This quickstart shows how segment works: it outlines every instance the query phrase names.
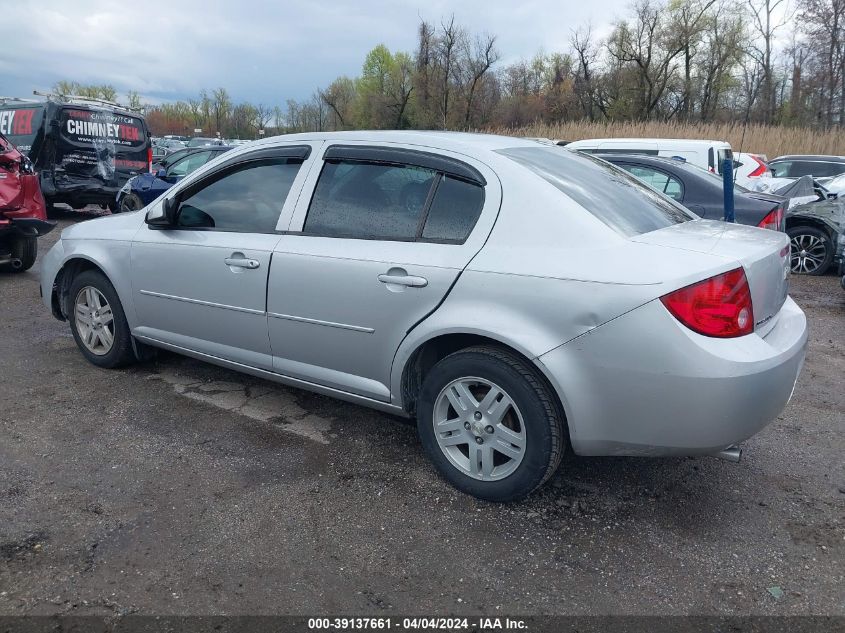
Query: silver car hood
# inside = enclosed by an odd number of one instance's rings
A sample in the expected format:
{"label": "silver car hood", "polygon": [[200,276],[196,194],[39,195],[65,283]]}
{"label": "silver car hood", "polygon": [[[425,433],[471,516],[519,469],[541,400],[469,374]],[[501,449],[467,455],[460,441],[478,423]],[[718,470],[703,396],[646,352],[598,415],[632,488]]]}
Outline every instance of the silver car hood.
{"label": "silver car hood", "polygon": [[74,224],[64,229],[61,234],[61,239],[66,240],[84,239],[109,240],[131,240],[143,222],[144,210],[106,216]]}
{"label": "silver car hood", "polygon": [[755,322],[757,326],[763,326],[779,311],[788,294],[789,256],[789,238],[782,232],[710,220],[701,220],[680,224],[633,238],[636,242],[667,247],[700,253],[712,254],[735,260],[744,267],[752,295]]}

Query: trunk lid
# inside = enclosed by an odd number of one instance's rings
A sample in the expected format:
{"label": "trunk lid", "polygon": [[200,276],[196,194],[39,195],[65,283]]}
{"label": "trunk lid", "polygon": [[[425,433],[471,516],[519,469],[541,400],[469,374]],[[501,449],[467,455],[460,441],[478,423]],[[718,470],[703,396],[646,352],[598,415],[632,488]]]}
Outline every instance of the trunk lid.
{"label": "trunk lid", "polygon": [[788,295],[789,253],[789,240],[785,233],[716,221],[700,220],[675,225],[636,237],[631,241],[720,256],[742,265],[745,271],[752,297],[755,325],[755,329],[762,328],[778,313]]}

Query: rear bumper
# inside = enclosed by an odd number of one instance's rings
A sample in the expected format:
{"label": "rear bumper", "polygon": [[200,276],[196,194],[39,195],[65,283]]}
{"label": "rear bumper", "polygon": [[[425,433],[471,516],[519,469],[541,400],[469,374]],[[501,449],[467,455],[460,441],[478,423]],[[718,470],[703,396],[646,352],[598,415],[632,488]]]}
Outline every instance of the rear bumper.
{"label": "rear bumper", "polygon": [[24,236],[32,237],[36,237],[47,234],[54,229],[56,225],[56,221],[37,219],[39,218],[22,218],[4,219],[0,218],[0,235],[12,233]]}
{"label": "rear bumper", "polygon": [[696,334],[675,320],[659,301],[653,301],[575,339],[539,358],[560,395],[566,409],[573,451],[583,455],[691,455],[716,453],[753,435],[777,417],[789,401],[804,360],[808,337],[806,317],[789,297],[764,335],[753,334],[735,339],[715,339]]}

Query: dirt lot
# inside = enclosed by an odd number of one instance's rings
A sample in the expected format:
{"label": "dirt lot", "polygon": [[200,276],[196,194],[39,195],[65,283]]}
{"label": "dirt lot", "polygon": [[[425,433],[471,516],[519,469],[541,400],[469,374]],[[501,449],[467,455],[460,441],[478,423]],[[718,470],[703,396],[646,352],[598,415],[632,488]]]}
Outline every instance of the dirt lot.
{"label": "dirt lot", "polygon": [[[66,324],[54,320],[39,301],[37,267],[25,275],[0,275],[0,615],[47,614],[370,614],[845,614],[845,295],[835,277],[792,279],[792,295],[808,314],[811,325],[811,349],[792,402],[779,419],[748,443],[740,465],[712,459],[569,458],[550,484],[524,503],[503,506],[483,503],[452,491],[425,461],[413,427],[391,417],[171,355],[123,371],[104,371],[89,365],[77,351]],[[56,230],[41,242],[42,253],[59,236]]]}

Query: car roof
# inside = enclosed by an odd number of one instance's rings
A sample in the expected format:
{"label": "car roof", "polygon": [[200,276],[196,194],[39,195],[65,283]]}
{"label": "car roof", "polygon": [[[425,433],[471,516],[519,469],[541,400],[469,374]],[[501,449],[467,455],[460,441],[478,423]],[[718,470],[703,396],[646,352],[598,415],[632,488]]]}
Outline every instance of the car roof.
{"label": "car roof", "polygon": [[658,166],[660,165],[671,166],[684,165],[687,161],[678,160],[670,157],[662,157],[644,154],[616,153],[610,151],[608,152],[598,152],[593,155],[609,162],[623,161],[628,162],[640,162]]}
{"label": "car roof", "polygon": [[434,131],[421,131],[347,131],[302,133],[276,136],[251,142],[252,147],[276,144],[280,142],[314,141],[392,143],[414,145],[470,154],[482,153],[516,147],[551,148],[557,147],[532,140],[508,136],[466,132]]}
{"label": "car roof", "polygon": [[571,141],[568,145],[592,143],[627,143],[629,144],[638,142],[659,144],[662,143],[695,145],[720,145],[730,147],[729,143],[725,141],[701,139],[667,138],[649,138],[627,137],[614,137],[612,138],[601,138],[583,139],[576,141]]}
{"label": "car roof", "polygon": [[174,153],[181,152],[187,154],[200,152],[203,151],[223,151],[233,149],[233,146],[225,145],[206,145],[202,146],[183,147],[173,151],[171,154],[176,154]]}
{"label": "car roof", "polygon": [[845,156],[835,155],[782,155],[784,156],[779,156],[768,162],[772,162],[784,160],[822,161],[839,162],[845,162]]}

